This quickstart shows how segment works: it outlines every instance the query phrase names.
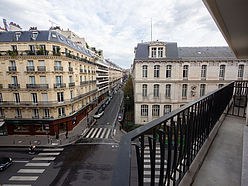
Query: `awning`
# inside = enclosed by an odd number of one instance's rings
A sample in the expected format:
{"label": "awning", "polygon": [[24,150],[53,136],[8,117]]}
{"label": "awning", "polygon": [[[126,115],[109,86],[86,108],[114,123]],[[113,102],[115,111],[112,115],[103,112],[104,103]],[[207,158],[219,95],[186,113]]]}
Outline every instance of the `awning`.
{"label": "awning", "polygon": [[3,121],[1,122],[0,123],[0,127],[1,127],[6,123]]}

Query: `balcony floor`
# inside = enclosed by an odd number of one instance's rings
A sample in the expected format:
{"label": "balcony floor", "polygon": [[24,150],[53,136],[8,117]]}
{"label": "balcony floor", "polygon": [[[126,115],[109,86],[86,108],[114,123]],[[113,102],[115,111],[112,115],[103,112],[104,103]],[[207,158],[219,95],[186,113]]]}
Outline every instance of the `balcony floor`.
{"label": "balcony floor", "polygon": [[237,186],[241,185],[242,158],[243,144],[243,132],[245,124],[245,119],[240,117],[232,116],[227,115],[216,136],[200,169],[194,181],[193,186],[210,186],[214,185],[219,186]]}

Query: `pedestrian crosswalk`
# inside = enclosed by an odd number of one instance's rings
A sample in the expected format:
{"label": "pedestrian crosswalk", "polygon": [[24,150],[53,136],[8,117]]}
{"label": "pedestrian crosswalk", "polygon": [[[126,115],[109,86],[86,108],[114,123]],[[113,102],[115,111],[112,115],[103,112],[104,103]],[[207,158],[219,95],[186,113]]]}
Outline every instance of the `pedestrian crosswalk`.
{"label": "pedestrian crosswalk", "polygon": [[[106,139],[110,138],[111,131],[112,129],[110,128],[91,128],[87,133],[86,129],[87,130],[86,128],[85,131],[81,134],[85,134],[84,137],[85,138],[97,138]],[[116,129],[113,129],[113,135],[114,134],[116,133]]]}
{"label": "pedestrian crosswalk", "polygon": [[55,160],[58,155],[65,149],[62,148],[46,148],[39,150],[43,152],[41,152],[37,154],[29,161],[21,162],[23,163],[27,163],[22,168],[17,171],[17,173],[9,178],[9,183],[3,184],[5,186],[11,185],[14,186],[24,186],[28,185],[25,183],[30,183],[30,186],[38,179],[41,174],[45,172],[45,168],[46,168],[51,165],[51,162]]}

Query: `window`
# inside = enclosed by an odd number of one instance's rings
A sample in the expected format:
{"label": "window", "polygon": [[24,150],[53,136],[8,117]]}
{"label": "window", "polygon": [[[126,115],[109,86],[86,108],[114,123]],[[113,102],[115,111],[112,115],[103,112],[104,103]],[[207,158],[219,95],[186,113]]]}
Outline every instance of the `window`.
{"label": "window", "polygon": [[163,57],[163,49],[164,48],[160,47],[158,49],[158,57]]}
{"label": "window", "polygon": [[171,105],[164,105],[164,114],[167,114],[171,112]]}
{"label": "window", "polygon": [[201,76],[202,78],[206,78],[207,66],[208,65],[202,65],[201,72]]}
{"label": "window", "polygon": [[10,66],[12,67],[16,67],[16,65],[15,61],[10,61]]}
{"label": "window", "polygon": [[33,60],[28,60],[28,65],[29,67],[33,67],[34,65]]}
{"label": "window", "polygon": [[46,80],[46,76],[40,76],[41,84],[47,84]]}
{"label": "window", "polygon": [[29,45],[30,51],[34,53],[35,51],[35,46],[33,45]]}
{"label": "window", "polygon": [[171,72],[172,66],[171,65],[167,65],[166,68],[166,78],[170,78],[171,76]]}
{"label": "window", "polygon": [[21,35],[21,32],[17,32],[15,33],[16,41],[18,41]]}
{"label": "window", "polygon": [[16,103],[20,103],[20,98],[19,93],[14,93],[14,100]]}
{"label": "window", "polygon": [[12,49],[12,51],[17,51],[17,46],[15,45],[11,45]]}
{"label": "window", "polygon": [[71,90],[70,92],[71,100],[73,97],[73,90]]}
{"label": "window", "polygon": [[224,78],[225,74],[225,65],[220,65],[219,77],[222,78]]}
{"label": "window", "polygon": [[183,78],[188,78],[188,65],[184,65],[183,68]]}
{"label": "window", "polygon": [[33,109],[33,118],[39,118],[39,113],[38,109]]}
{"label": "window", "polygon": [[82,76],[80,76],[80,82],[82,82]]}
{"label": "window", "polygon": [[141,105],[141,116],[148,116],[148,105]]}
{"label": "window", "polygon": [[58,92],[57,94],[57,98],[58,102],[63,102],[64,100],[64,93],[62,92]]}
{"label": "window", "polygon": [[48,102],[48,94],[46,93],[42,93],[42,101],[44,102]]}
{"label": "window", "polygon": [[16,109],[16,116],[17,118],[21,118],[22,116],[21,110],[20,109]]}
{"label": "window", "polygon": [[58,108],[58,115],[59,117],[64,116],[65,116],[65,111],[64,107],[60,107],[62,108]]}
{"label": "window", "polygon": [[218,87],[219,88],[223,87],[225,85],[223,84],[219,84]]}
{"label": "window", "polygon": [[61,61],[56,61],[54,62],[55,66],[61,67]]}
{"label": "window", "polygon": [[143,84],[142,87],[142,95],[143,97],[147,97],[147,84]]}
{"label": "window", "polygon": [[49,113],[49,109],[45,109],[43,110],[44,118],[49,118],[50,117]]}
{"label": "window", "polygon": [[2,109],[0,109],[0,118],[4,118],[4,110]]}
{"label": "window", "polygon": [[29,76],[30,82],[30,84],[35,84],[35,76]]}
{"label": "window", "polygon": [[62,76],[56,76],[56,83],[57,85],[62,84],[63,80],[62,81]]}
{"label": "window", "polygon": [[17,85],[18,84],[17,77],[18,76],[13,76],[11,77],[12,81],[12,84]]}
{"label": "window", "polygon": [[156,84],[154,86],[154,97],[159,97],[159,86],[160,85]]}
{"label": "window", "polygon": [[159,77],[160,66],[159,65],[155,65],[154,68],[154,77]]}
{"label": "window", "polygon": [[33,32],[32,35],[32,39],[35,40],[36,40],[37,36],[38,36],[38,32]]}
{"label": "window", "polygon": [[154,58],[156,57],[157,49],[158,48],[152,48],[152,52],[151,50],[152,54],[151,56]]}
{"label": "window", "polygon": [[75,111],[74,106],[74,103],[71,107],[72,113],[76,112]]}
{"label": "window", "polygon": [[187,84],[183,84],[182,87],[182,98],[186,98],[187,96]]}
{"label": "window", "polygon": [[37,99],[37,93],[31,93],[32,101],[34,104],[37,104],[38,100]]}
{"label": "window", "polygon": [[3,102],[2,93],[0,93],[0,103],[2,103]]}
{"label": "window", "polygon": [[39,66],[45,66],[45,61],[43,60],[39,60]]}
{"label": "window", "polygon": [[152,116],[159,116],[160,110],[160,106],[158,105],[152,105]]}
{"label": "window", "polygon": [[239,65],[238,68],[238,78],[243,78],[244,70],[244,65]]}
{"label": "window", "polygon": [[147,69],[148,71],[147,67],[149,67],[147,65],[143,65],[142,68],[142,77],[147,77]]}
{"label": "window", "polygon": [[204,84],[200,84],[200,97],[204,95],[205,95],[205,93],[206,85]]}
{"label": "window", "polygon": [[166,98],[170,98],[171,96],[171,86],[172,85],[168,84],[166,86],[165,92],[165,96]]}

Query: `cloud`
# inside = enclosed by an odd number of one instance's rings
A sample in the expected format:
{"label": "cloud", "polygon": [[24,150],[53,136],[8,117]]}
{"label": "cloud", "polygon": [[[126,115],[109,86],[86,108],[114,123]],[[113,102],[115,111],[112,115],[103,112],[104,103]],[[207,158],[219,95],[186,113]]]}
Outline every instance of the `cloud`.
{"label": "cloud", "polygon": [[170,41],[178,42],[179,46],[207,46],[226,45],[226,43],[214,22],[202,2],[198,0],[191,0],[187,1],[183,0],[166,0],[168,1],[160,0],[155,1],[149,0],[128,0],[124,1],[118,0],[86,0],[82,1],[70,0],[45,0],[41,1],[31,0],[1,0],[0,8],[1,10],[0,18],[5,18],[9,21],[15,22],[21,26],[26,30],[31,26],[36,26],[40,29],[48,29],[51,25],[50,20],[55,22],[64,29],[68,28],[80,36],[85,38],[89,45],[103,50],[105,58],[108,58],[117,64],[128,69],[133,61],[134,55],[133,50],[137,43],[142,41],[150,41],[151,37],[151,17],[153,24],[153,40]]}

